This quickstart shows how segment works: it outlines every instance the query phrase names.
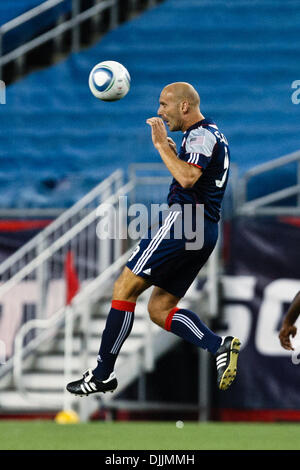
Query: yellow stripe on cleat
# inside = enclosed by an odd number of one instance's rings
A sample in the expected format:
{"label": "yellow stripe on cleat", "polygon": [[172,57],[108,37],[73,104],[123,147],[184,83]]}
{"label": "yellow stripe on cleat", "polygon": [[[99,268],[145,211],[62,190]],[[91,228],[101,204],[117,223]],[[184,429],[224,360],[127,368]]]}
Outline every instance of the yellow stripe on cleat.
{"label": "yellow stripe on cleat", "polygon": [[236,376],[237,370],[237,362],[241,344],[239,339],[237,338],[233,338],[231,342],[230,349],[230,361],[228,366],[224,372],[222,378],[220,382],[219,388],[220,390],[224,390],[228,389],[231,384],[234,380]]}

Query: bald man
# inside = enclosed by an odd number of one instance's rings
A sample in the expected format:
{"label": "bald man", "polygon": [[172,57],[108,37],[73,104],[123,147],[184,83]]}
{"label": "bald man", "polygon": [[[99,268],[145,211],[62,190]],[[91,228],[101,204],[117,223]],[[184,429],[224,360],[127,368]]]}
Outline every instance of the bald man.
{"label": "bald man", "polygon": [[[200,110],[200,98],[193,86],[184,82],[177,82],[166,86],[160,94],[158,116],[146,120],[151,129],[153,145],[173,177],[168,196],[169,209],[163,213],[154,221],[130,257],[122,273],[114,285],[111,308],[102,337],[96,368],[87,370],[80,379],[67,385],[67,390],[76,395],[83,395],[116,390],[117,384],[114,367],[119,351],[132,329],[136,302],[140,294],[150,287],[154,286],[148,305],[151,320],[159,326],[193,344],[207,350],[216,357],[218,389],[225,390],[230,386],[236,375],[240,341],[234,336],[220,337],[209,329],[194,312],[177,306],[203,266],[207,261],[217,242],[221,203],[227,183],[229,163],[229,153],[228,142],[213,121],[204,117]],[[174,142],[167,134],[165,123],[171,132],[182,131],[183,137],[179,154]],[[195,239],[202,232],[201,244],[191,243],[190,233]],[[188,224],[194,228],[187,233],[186,229]]]}

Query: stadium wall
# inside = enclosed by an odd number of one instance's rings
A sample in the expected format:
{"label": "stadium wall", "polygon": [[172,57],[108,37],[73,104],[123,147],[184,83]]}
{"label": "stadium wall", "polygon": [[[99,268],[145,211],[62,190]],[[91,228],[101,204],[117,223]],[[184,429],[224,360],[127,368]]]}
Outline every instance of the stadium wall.
{"label": "stadium wall", "polygon": [[215,402],[218,409],[217,416],[223,420],[300,420],[299,365],[300,339],[296,337],[293,342],[295,351],[286,351],[281,347],[278,336],[283,316],[292,300],[300,289],[300,268],[297,255],[300,241],[300,217],[237,217],[225,230],[225,242],[227,261],[226,272],[222,279],[222,315],[219,321],[219,334],[235,334],[241,339],[242,345],[237,378],[229,393],[219,393]]}

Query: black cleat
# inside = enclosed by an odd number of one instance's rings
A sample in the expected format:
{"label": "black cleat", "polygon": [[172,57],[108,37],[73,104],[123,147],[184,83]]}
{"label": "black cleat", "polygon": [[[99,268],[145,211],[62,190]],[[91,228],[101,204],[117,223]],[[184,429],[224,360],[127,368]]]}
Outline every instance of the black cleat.
{"label": "black cleat", "polygon": [[114,372],[111,373],[108,379],[103,381],[99,381],[92,373],[92,369],[88,369],[83,375],[82,379],[67,384],[66,389],[71,393],[75,395],[82,396],[87,396],[91,394],[100,392],[104,393],[108,391],[113,392],[117,387],[118,383]]}
{"label": "black cleat", "polygon": [[241,344],[239,338],[228,336],[224,338],[223,342],[217,351],[216,356],[217,376],[217,380],[218,386],[220,390],[227,390],[236,377],[237,369],[237,364],[238,356]]}

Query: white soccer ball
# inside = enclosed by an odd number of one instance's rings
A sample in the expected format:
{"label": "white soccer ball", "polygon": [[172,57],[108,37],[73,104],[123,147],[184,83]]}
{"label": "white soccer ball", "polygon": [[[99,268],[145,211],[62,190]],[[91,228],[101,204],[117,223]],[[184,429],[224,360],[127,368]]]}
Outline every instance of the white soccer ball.
{"label": "white soccer ball", "polygon": [[92,93],[95,97],[104,101],[117,101],[124,97],[129,92],[131,79],[128,71],[121,63],[114,61],[103,61],[94,66],[89,75],[89,87]]}

